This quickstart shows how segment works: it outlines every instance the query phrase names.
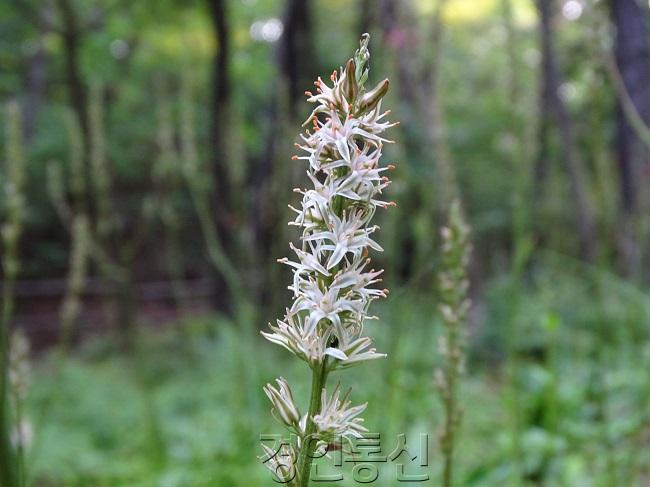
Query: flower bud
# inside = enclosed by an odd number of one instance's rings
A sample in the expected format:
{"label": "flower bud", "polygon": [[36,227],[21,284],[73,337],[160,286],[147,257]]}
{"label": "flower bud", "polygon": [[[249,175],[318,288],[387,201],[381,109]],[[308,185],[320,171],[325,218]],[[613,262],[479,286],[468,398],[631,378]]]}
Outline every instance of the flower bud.
{"label": "flower bud", "polygon": [[278,414],[280,420],[288,426],[297,426],[300,421],[300,412],[295,404],[291,390],[288,384],[284,378],[275,379],[278,384],[279,388],[277,389],[270,384],[268,384],[264,387],[264,391],[274,407],[275,412]]}
{"label": "flower bud", "polygon": [[381,99],[384,97],[388,90],[389,86],[389,79],[384,79],[374,88],[363,96],[359,104],[359,112],[369,111],[375,108]]}
{"label": "flower bud", "polygon": [[358,85],[355,72],[356,72],[356,65],[354,59],[349,59],[346,65],[345,70],[345,76],[343,80],[343,91],[346,98],[350,104],[354,103],[358,93],[359,88]]}

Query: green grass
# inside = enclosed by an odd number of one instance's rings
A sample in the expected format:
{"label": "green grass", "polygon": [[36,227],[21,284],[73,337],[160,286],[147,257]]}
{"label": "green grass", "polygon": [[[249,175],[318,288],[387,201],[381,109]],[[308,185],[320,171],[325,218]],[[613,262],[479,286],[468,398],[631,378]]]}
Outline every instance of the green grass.
{"label": "green grass", "polygon": [[[575,486],[642,485],[650,463],[649,428],[650,380],[646,322],[643,313],[645,296],[588,278],[546,270],[524,287],[503,280],[490,283],[472,321],[470,358],[461,396],[465,412],[458,452],[459,485],[481,486],[545,484]],[[35,376],[27,409],[36,434],[27,461],[33,486],[248,486],[276,485],[256,457],[262,453],[258,443],[260,433],[283,433],[282,427],[271,419],[261,385],[281,375],[289,379],[304,410],[308,394],[309,370],[285,351],[258,338],[252,345],[232,324],[222,319],[188,320],[185,334],[176,329],[143,331],[137,355],[132,359],[116,353],[107,339],[89,341],[69,359],[57,380],[53,375],[53,361],[46,355],[35,364]],[[388,360],[368,364],[329,379],[353,387],[353,402],[369,402],[365,426],[382,434],[382,447],[387,454],[397,445],[397,433],[406,433],[409,446],[417,448],[419,433],[430,434],[429,468],[406,463],[407,472],[429,472],[431,481],[415,485],[439,485],[440,461],[435,440],[441,417],[433,386],[437,328],[433,300],[399,292],[376,308],[383,320],[369,323],[380,350],[389,352]],[[372,485],[396,485],[394,462],[381,465],[379,480]],[[361,485],[352,481],[352,466],[348,463],[339,471],[327,465],[326,472],[342,472],[347,480],[330,485]],[[514,384],[506,383],[507,356],[516,359]],[[520,425],[516,429],[510,412],[519,411]],[[506,332],[518,329],[516,340],[506,340]],[[517,353],[508,354],[507,342],[515,343]]]}

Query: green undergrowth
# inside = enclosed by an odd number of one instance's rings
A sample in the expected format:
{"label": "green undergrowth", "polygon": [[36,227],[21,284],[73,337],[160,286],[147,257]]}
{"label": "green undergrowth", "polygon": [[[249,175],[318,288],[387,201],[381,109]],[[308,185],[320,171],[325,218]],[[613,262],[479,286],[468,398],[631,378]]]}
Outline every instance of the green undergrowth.
{"label": "green undergrowth", "polygon": [[[458,451],[459,482],[470,486],[533,485],[543,480],[550,485],[593,486],[638,485],[648,473],[650,455],[647,441],[650,421],[650,348],[648,344],[648,298],[635,288],[601,273],[551,265],[530,275],[524,285],[504,278],[489,283],[471,313],[470,356],[460,395],[464,414]],[[107,337],[89,340],[68,359],[57,377],[51,355],[41,356],[34,365],[34,379],[27,409],[34,433],[27,462],[32,486],[259,486],[275,484],[258,460],[260,433],[283,433],[282,427],[269,418],[268,405],[260,386],[280,375],[292,381],[296,398],[308,397],[309,375],[288,353],[257,338],[252,344],[244,331],[222,318],[203,316],[163,330],[144,328],[132,355],[118,354]],[[364,422],[371,432],[381,433],[383,451],[390,454],[402,432],[416,454],[419,434],[429,434],[429,467],[423,469],[401,457],[407,471],[430,474],[431,480],[418,485],[438,485],[440,466],[435,438],[442,418],[434,393],[432,372],[437,362],[435,299],[400,289],[375,309],[381,320],[368,322],[379,349],[390,354],[387,360],[363,365],[342,376],[342,387],[353,386],[352,402],[369,402]],[[379,479],[373,485],[397,485],[395,461],[378,464]],[[321,471],[344,474],[345,480],[330,485],[356,485],[349,462],[339,469],[320,459]]]}

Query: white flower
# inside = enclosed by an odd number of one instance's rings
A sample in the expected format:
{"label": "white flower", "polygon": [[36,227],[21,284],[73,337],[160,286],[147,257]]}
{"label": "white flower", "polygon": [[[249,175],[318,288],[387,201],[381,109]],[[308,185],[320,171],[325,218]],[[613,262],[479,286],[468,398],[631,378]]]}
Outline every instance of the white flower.
{"label": "white flower", "polygon": [[266,456],[260,457],[261,462],[276,476],[278,481],[290,485],[295,485],[293,482],[296,477],[296,471],[295,467],[297,459],[297,454],[295,449],[290,443],[282,443],[279,449],[276,451],[262,443],[262,448]]}
{"label": "white flower", "polygon": [[341,361],[336,366],[336,368],[347,368],[362,362],[386,357],[387,354],[377,353],[375,348],[369,348],[372,344],[371,338],[367,337],[361,337],[353,338],[349,336],[346,336],[344,341],[339,343],[339,347],[338,349],[341,353],[339,357]]}
{"label": "white flower", "polygon": [[262,332],[263,336],[272,342],[282,346],[312,366],[319,364],[325,355],[326,344],[331,332],[320,335],[313,333],[306,333],[303,321],[300,315],[287,311],[284,320],[277,320],[276,325],[268,325],[273,333]]}
{"label": "white flower", "polygon": [[322,389],[321,400],[321,406],[320,413],[314,416],[313,420],[317,427],[319,438],[325,441],[354,437],[359,438],[368,430],[362,426],[363,419],[358,417],[367,407],[367,403],[354,407],[350,407],[351,403],[348,399],[351,391],[350,390],[340,399],[340,385],[337,386],[329,399],[326,390]]}
{"label": "white flower", "polygon": [[273,405],[274,409],[272,411],[278,420],[282,422],[289,427],[294,428],[298,428],[301,418],[300,412],[295,404],[291,390],[285,379],[281,377],[282,378],[276,379],[278,386],[277,390],[272,384],[266,384],[263,389],[269,399]]}
{"label": "white flower", "polygon": [[365,301],[361,299],[351,299],[346,296],[339,294],[339,289],[331,287],[324,292],[315,280],[303,281],[299,290],[297,290],[298,296],[292,308],[292,312],[300,312],[305,310],[309,312],[306,322],[306,332],[310,333],[314,331],[319,322],[324,319],[333,324],[337,330],[341,325],[341,319],[340,314],[346,311],[355,314],[361,313],[365,305]]}
{"label": "white flower", "polygon": [[328,222],[327,229],[316,231],[310,235],[303,237],[303,240],[309,242],[320,242],[319,249],[331,252],[325,267],[329,270],[337,266],[348,252],[358,253],[367,247],[380,251],[384,250],[374,241],[369,236],[380,227],[375,226],[371,227],[365,227],[362,210],[353,212],[340,218],[335,214],[329,215],[330,221]]}

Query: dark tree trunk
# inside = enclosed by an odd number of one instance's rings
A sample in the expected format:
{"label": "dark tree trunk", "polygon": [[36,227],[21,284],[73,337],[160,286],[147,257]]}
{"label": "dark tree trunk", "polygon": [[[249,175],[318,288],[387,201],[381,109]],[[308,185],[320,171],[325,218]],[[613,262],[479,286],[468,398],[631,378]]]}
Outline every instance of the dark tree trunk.
{"label": "dark tree trunk", "polygon": [[612,21],[615,27],[614,44],[614,54],[616,66],[620,75],[619,100],[616,109],[616,148],[620,188],[619,195],[621,213],[617,242],[625,270],[628,275],[640,277],[641,263],[643,255],[635,229],[635,221],[639,208],[639,193],[643,187],[638,182],[644,160],[648,154],[648,148],[644,146],[631,123],[621,101],[621,96],[627,97],[626,103],[630,103],[646,126],[650,123],[650,46],[648,37],[647,14],[637,0],[610,0],[610,9]]}
{"label": "dark tree trunk", "polygon": [[287,224],[279,219],[285,215],[284,205],[268,204],[273,201],[273,186],[287,171],[277,165],[292,164],[291,161],[277,159],[282,152],[278,142],[284,138],[283,129],[288,123],[293,124],[298,122],[304,98],[304,92],[312,87],[312,83],[316,77],[313,46],[311,0],[287,0],[283,18],[284,30],[275,54],[278,67],[278,76],[273,85],[264,119],[264,148],[259,157],[252,161],[252,169],[249,175],[249,184],[252,196],[252,210],[250,219],[253,239],[256,243],[254,267],[258,276],[254,287],[257,300],[262,305],[270,304],[274,294],[270,280],[274,271],[265,263],[273,262],[277,248],[269,243],[273,241],[273,234],[277,233],[279,225]]}
{"label": "dark tree trunk", "polygon": [[[649,34],[645,10],[637,0],[610,0],[612,22],[616,28],[614,49],[616,61],[623,83],[630,98],[642,119],[648,124],[650,120],[650,51]],[[641,142],[628,122],[619,103],[617,110],[617,136],[616,140],[618,164],[620,179],[620,197],[622,210],[627,214],[633,214],[637,204],[637,188],[635,182],[636,169],[642,149]]]}
{"label": "dark tree trunk", "polygon": [[424,124],[427,128],[426,137],[426,145],[433,148],[433,157],[435,176],[438,183],[436,189],[438,196],[437,201],[429,203],[430,206],[436,206],[439,213],[438,217],[444,218],[448,213],[449,206],[453,200],[459,196],[459,191],[454,167],[447,141],[445,117],[441,92],[441,70],[445,32],[445,26],[443,16],[446,0],[439,0],[432,19],[428,42],[431,56],[425,60],[424,67],[422,71],[422,87],[420,95]]}
{"label": "dark tree trunk", "polygon": [[276,93],[271,98],[265,120],[264,148],[260,155],[252,161],[251,166],[255,168],[249,175],[249,186],[251,190],[252,205],[250,218],[251,232],[254,243],[254,247],[252,259],[249,263],[255,270],[256,277],[252,291],[258,304],[263,307],[269,303],[275,292],[273,285],[270,281],[271,274],[268,263],[272,262],[277,265],[274,260],[278,257],[271,254],[276,250],[271,243],[279,225],[286,225],[286,222],[279,221],[280,205],[274,203],[272,196],[272,187],[274,175],[278,169],[277,164],[289,164],[295,161],[278,160],[278,141],[282,136],[283,116],[287,116],[286,110],[282,110],[276,87]]}
{"label": "dark tree trunk", "polygon": [[[377,0],[378,22],[381,32],[382,49],[386,54],[387,66],[391,81],[391,89],[395,92],[399,105],[401,123],[400,130],[400,138],[406,159],[401,169],[403,178],[408,179],[412,177],[410,171],[417,162],[426,160],[429,149],[421,129],[423,116],[418,89],[420,85],[418,77],[423,73],[416,73],[415,68],[419,66],[421,59],[416,55],[414,30],[415,26],[410,14],[411,1],[403,0]],[[418,247],[413,228],[405,232],[400,232],[395,236],[394,245],[400,258],[394,263],[395,276],[405,281],[417,270],[414,260]],[[422,195],[416,190],[404,194],[399,202],[403,213],[416,212],[423,206]],[[374,44],[371,38],[371,51]],[[373,60],[371,55],[371,65]]]}
{"label": "dark tree trunk", "polygon": [[554,69],[552,58],[552,29],[551,25],[552,15],[550,2],[546,0],[537,0],[539,13],[540,42],[542,53],[540,69],[541,73],[539,80],[538,149],[534,169],[534,196],[537,209],[542,207],[545,194],[545,188],[548,171],[548,165],[550,157],[549,144],[549,136],[554,122],[552,105],[555,97],[553,93],[554,89],[550,75]]}
{"label": "dark tree trunk", "polygon": [[542,119],[540,123],[540,154],[537,165],[537,177],[543,176],[543,170],[547,164],[550,124],[556,122],[559,131],[560,143],[560,157],[564,166],[569,179],[570,190],[574,205],[580,251],[581,256],[588,261],[593,261],[596,256],[596,248],[595,221],[592,209],[589,203],[585,185],[583,168],[577,154],[574,128],[567,108],[559,93],[559,89],[561,85],[561,76],[558,68],[554,44],[553,12],[554,0],[537,0],[539,15],[540,42],[542,54],[540,110]]}
{"label": "dark tree trunk", "polygon": [[418,64],[416,34],[414,28],[414,19],[408,2],[393,0],[380,0],[380,20],[384,34],[384,40],[395,54],[395,58],[400,95],[411,112],[417,113],[419,107],[418,86],[418,74],[417,70]]}
{"label": "dark tree trunk", "polygon": [[57,0],[57,4],[61,17],[62,25],[62,29],[61,33],[64,46],[64,51],[65,73],[68,86],[69,100],[77,118],[84,137],[84,142],[88,141],[89,130],[86,89],[82,78],[79,63],[79,49],[81,44],[82,32],[79,22],[73,7],[68,0]]}
{"label": "dark tree trunk", "polygon": [[[227,145],[228,125],[230,118],[230,102],[231,92],[230,67],[230,30],[228,18],[227,0],[208,0],[214,31],[217,46],[212,63],[212,84],[210,141],[214,175],[214,183],[215,207],[221,236],[224,237],[224,231],[230,230],[231,204],[231,194],[229,180],[229,169],[227,165]],[[223,219],[217,216],[224,215]]]}
{"label": "dark tree trunk", "polygon": [[280,41],[280,45],[278,54],[280,69],[287,85],[289,113],[293,119],[297,116],[297,107],[303,98],[305,90],[309,90],[316,74],[314,68],[314,50],[312,30],[312,8],[310,0],[287,0],[284,16],[284,31]]}
{"label": "dark tree trunk", "polygon": [[[228,13],[228,0],[207,0],[210,17],[213,26],[216,43],[216,49],[212,62],[212,89],[210,113],[211,118],[210,137],[210,145],[213,176],[213,189],[211,203],[217,230],[223,246],[227,254],[232,258],[235,245],[232,238],[235,232],[235,226],[232,198],[230,170],[228,166],[229,145],[228,141],[231,112],[230,100],[232,88],[230,76],[230,27]],[[220,275],[215,275],[215,305],[218,309],[225,310],[229,309],[226,283]]]}
{"label": "dark tree trunk", "polygon": [[26,95],[23,110],[24,115],[23,122],[23,129],[25,140],[27,144],[31,141],[34,135],[39,113],[40,113],[47,84],[47,57],[42,44],[43,37],[40,33],[34,52],[30,55],[25,79]]}
{"label": "dark tree trunk", "polygon": [[218,218],[220,233],[224,238],[224,232],[230,229],[229,221],[231,209],[230,196],[229,171],[227,165],[227,145],[226,141],[230,116],[231,83],[229,70],[230,56],[230,30],[228,18],[227,0],[208,0],[209,9],[217,46],[212,63],[211,135],[210,139],[214,176],[215,209],[218,215],[224,215],[224,218]]}
{"label": "dark tree trunk", "polygon": [[376,0],[360,0],[359,6],[360,10],[359,12],[358,35],[365,33],[370,33],[374,29],[376,21],[376,9],[375,11],[376,4]]}
{"label": "dark tree trunk", "polygon": [[379,0],[379,21],[383,35],[383,44],[389,53],[394,64],[396,82],[394,88],[397,92],[400,103],[402,126],[402,143],[410,160],[425,160],[428,153],[424,135],[419,128],[425,115],[422,109],[424,102],[421,96],[421,78],[423,74],[421,68],[421,58],[417,54],[420,50],[417,34],[416,23],[411,3],[404,0]]}
{"label": "dark tree trunk", "polygon": [[[85,182],[84,187],[90,188],[90,173],[89,169],[90,163],[91,136],[90,132],[87,90],[82,75],[79,59],[84,32],[70,0],[57,0],[57,6],[61,20],[62,27],[60,31],[64,48],[64,65],[69,103],[72,108],[80,130],[82,139],[82,161],[84,173],[83,177]],[[87,189],[79,195],[74,203],[76,212],[81,213],[92,214],[93,209]]]}

